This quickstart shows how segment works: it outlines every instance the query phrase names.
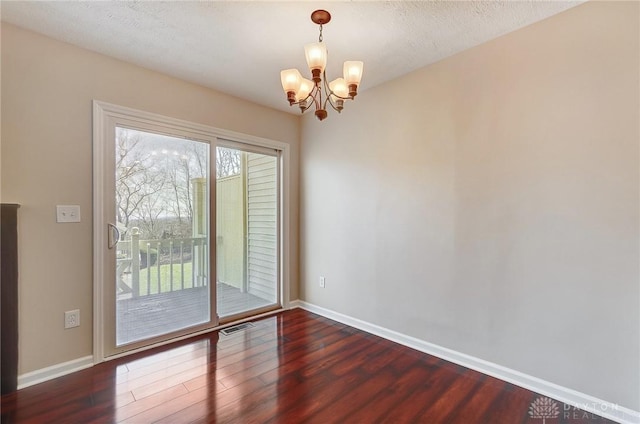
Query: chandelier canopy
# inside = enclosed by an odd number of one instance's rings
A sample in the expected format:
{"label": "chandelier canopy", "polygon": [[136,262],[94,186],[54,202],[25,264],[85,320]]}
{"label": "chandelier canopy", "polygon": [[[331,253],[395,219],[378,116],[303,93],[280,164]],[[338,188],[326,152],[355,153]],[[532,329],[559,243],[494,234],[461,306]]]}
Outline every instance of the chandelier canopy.
{"label": "chandelier canopy", "polygon": [[308,44],[304,46],[307,63],[312,76],[311,80],[304,78],[297,69],[289,69],[281,71],[281,83],[290,105],[299,105],[302,114],[315,105],[315,116],[321,121],[327,117],[327,103],[339,113],[343,110],[345,100],[353,100],[357,93],[357,89],[360,83],[363,71],[363,61],[345,61],[343,67],[343,77],[335,79],[328,83],[326,77],[325,70],[327,62],[327,48],[323,41],[323,24],[327,24],[331,19],[330,13],[325,10],[316,10],[311,15],[311,20],[319,26],[319,37],[318,42]]}

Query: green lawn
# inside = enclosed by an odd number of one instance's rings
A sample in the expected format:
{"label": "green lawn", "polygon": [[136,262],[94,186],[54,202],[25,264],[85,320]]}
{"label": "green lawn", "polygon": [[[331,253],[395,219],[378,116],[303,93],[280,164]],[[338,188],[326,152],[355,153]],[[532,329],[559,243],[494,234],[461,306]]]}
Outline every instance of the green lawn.
{"label": "green lawn", "polygon": [[[158,287],[158,265],[140,270],[140,291],[139,295],[147,295],[149,285],[151,294],[155,294],[159,292]],[[182,275],[184,275],[184,288],[192,288],[192,262],[184,263],[183,268],[178,264],[173,264],[173,290],[179,290],[183,287],[181,282]],[[159,270],[161,285],[161,292],[166,292],[171,291],[171,265],[161,265]],[[146,280],[149,276],[149,282]]]}

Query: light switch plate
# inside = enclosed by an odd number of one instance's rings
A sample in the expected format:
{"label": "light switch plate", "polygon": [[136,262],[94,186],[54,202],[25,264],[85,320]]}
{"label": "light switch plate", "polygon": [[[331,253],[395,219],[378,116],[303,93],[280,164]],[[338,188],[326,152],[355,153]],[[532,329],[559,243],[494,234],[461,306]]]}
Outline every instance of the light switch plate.
{"label": "light switch plate", "polygon": [[57,223],[70,223],[81,222],[80,211],[80,205],[56,205],[57,219]]}

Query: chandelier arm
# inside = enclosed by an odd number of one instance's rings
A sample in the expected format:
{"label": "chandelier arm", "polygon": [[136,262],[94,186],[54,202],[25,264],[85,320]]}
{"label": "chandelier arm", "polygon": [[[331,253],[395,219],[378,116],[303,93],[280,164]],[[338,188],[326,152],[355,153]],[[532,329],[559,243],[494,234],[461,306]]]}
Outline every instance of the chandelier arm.
{"label": "chandelier arm", "polygon": [[318,108],[318,98],[317,100],[315,94],[313,95],[309,94],[307,97],[307,99],[311,98],[312,101],[307,103],[303,110],[305,112],[310,109],[311,109],[311,106],[315,106],[317,110]]}
{"label": "chandelier arm", "polygon": [[343,100],[352,100],[352,97],[343,97],[336,94],[330,87],[327,81],[326,74],[327,73],[323,72],[323,82],[326,98],[323,109],[326,109],[326,105],[328,102],[332,109],[340,113],[343,107],[339,108],[334,104],[334,100],[331,96],[335,96],[336,99]]}
{"label": "chandelier arm", "polygon": [[328,102],[333,108],[332,102],[330,100],[330,96],[326,96],[326,97],[322,106],[323,107],[321,108],[326,110],[326,106]]}
{"label": "chandelier arm", "polygon": [[[339,113],[341,113],[341,108],[337,107],[334,103],[334,99],[332,97],[333,92],[330,89],[330,94],[328,94],[326,95],[325,106],[324,108],[326,109],[326,104],[328,103],[331,107],[331,108]],[[336,97],[340,97],[338,96],[336,95]]]}
{"label": "chandelier arm", "polygon": [[323,71],[323,83],[324,91],[326,98],[322,109],[326,109],[326,105],[328,101],[330,105],[331,105],[334,110],[335,108],[331,99],[331,94],[334,94],[333,93],[328,84],[326,76],[326,71]]}
{"label": "chandelier arm", "polygon": [[326,93],[330,93],[331,91],[327,81],[326,75],[326,71],[327,70],[323,71],[323,75],[322,76],[323,80],[323,84],[325,92]]}
{"label": "chandelier arm", "polygon": [[349,96],[347,97],[343,97],[338,95],[333,92],[329,93],[331,94],[337,98],[341,100],[354,100],[354,97]]}
{"label": "chandelier arm", "polygon": [[[341,113],[341,110],[337,108],[334,104],[332,100],[329,100],[328,102],[332,108],[334,110],[339,113]],[[329,96],[328,99],[330,98]]]}
{"label": "chandelier arm", "polygon": [[[314,87],[314,88],[305,98],[291,104],[291,106],[296,105],[300,107],[302,112],[303,113],[307,111],[312,105],[316,105],[319,106],[318,100],[316,98],[316,93],[318,89],[318,87]],[[314,101],[311,102],[307,102],[310,98]]]}
{"label": "chandelier arm", "polygon": [[[322,102],[323,96],[323,91],[319,85],[317,88],[318,97],[318,101],[317,106],[322,109],[324,109]],[[325,79],[324,72],[323,74],[323,79]]]}
{"label": "chandelier arm", "polygon": [[[291,106],[298,105],[306,104],[307,99],[311,96],[307,96],[307,97],[291,104]],[[309,108],[307,107],[309,106],[305,107],[305,110]]]}
{"label": "chandelier arm", "polygon": [[313,102],[308,105],[307,110],[312,104],[315,105],[316,109],[320,108],[321,104],[321,92],[318,86],[316,84],[312,90],[309,95],[313,101]]}
{"label": "chandelier arm", "polygon": [[331,99],[331,96],[332,92],[329,86],[328,85],[326,76],[326,72],[323,72],[323,85],[325,96],[325,100],[322,108],[326,110],[326,105],[328,102],[335,111],[335,108]]}
{"label": "chandelier arm", "polygon": [[354,97],[351,96],[343,97],[337,94],[333,91],[330,88],[327,81],[326,75],[326,71],[324,72],[323,73],[323,82],[325,93],[326,96],[329,97],[334,96],[338,99],[343,100],[354,100]]}

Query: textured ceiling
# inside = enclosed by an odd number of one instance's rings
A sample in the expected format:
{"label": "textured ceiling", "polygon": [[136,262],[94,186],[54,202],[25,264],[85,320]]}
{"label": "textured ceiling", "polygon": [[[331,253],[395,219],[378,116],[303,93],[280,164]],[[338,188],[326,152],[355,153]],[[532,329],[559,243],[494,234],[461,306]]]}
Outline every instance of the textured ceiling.
{"label": "textured ceiling", "polygon": [[280,70],[296,66],[307,77],[303,45],[317,40],[318,28],[309,18],[313,10],[323,8],[331,12],[333,18],[323,31],[329,54],[327,76],[330,80],[341,75],[344,60],[363,60],[365,64],[361,91],[577,5],[582,1],[433,1],[409,2],[402,1],[258,2],[232,1],[197,2],[187,1],[79,1],[35,2],[2,0],[0,4],[2,20],[69,43],[265,105],[298,114],[298,108],[289,108],[280,85]]}

